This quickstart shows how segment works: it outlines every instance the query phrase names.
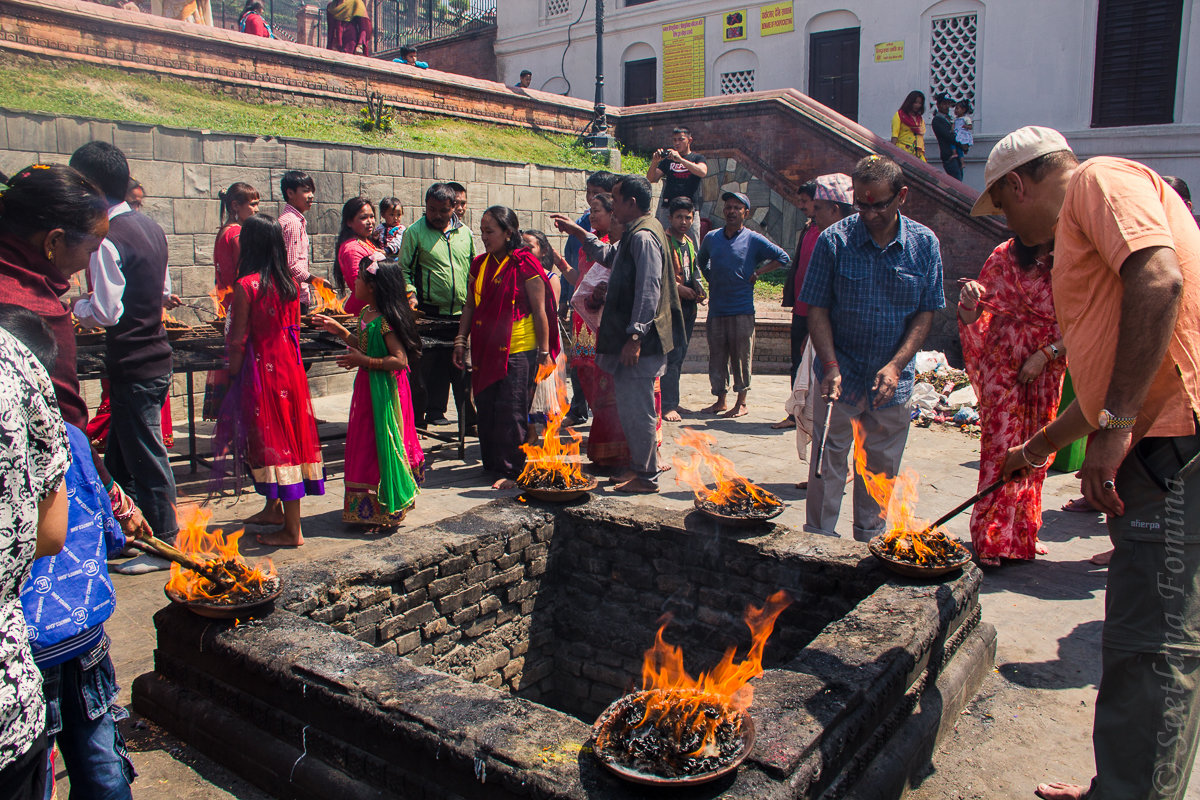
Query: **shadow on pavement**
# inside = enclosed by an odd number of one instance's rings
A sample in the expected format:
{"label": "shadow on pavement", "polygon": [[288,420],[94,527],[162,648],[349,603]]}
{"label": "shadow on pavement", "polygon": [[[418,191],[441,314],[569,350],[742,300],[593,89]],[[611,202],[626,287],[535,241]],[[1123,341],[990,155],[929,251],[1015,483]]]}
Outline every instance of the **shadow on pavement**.
{"label": "shadow on pavement", "polygon": [[998,669],[1007,680],[1024,687],[1035,689],[1056,689],[1079,688],[1098,685],[1101,673],[1101,641],[1103,626],[1102,619],[1079,623],[1067,636],[1058,639],[1058,658],[1052,661],[1038,662],[1012,662],[998,665]]}

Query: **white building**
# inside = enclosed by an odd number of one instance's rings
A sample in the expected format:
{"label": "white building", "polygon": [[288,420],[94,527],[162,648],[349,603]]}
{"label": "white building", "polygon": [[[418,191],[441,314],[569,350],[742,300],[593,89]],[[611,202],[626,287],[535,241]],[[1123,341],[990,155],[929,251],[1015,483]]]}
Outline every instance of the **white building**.
{"label": "white building", "polygon": [[[1199,0],[945,0],[837,0],[820,6],[800,0],[739,4],[726,0],[607,0],[605,18],[606,104],[616,106],[789,87],[799,89],[888,138],[892,116],[909,90],[940,91],[973,100],[976,146],[968,157],[967,182],[980,186],[983,162],[995,139],[1024,124],[1042,124],[1061,129],[1081,155],[1116,154],[1141,160],[1163,173],[1180,175],[1200,190],[1200,15],[1194,11]],[[534,87],[587,99],[594,97],[595,73],[594,0],[504,0],[498,4],[497,65],[501,80],[514,84],[522,68],[534,71]],[[934,162],[937,149],[930,129],[927,148]]]}

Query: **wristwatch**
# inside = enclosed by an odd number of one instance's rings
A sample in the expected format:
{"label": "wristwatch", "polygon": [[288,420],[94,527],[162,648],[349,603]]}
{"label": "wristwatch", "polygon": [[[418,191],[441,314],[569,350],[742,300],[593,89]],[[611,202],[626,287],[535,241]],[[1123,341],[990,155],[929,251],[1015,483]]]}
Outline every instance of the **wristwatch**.
{"label": "wristwatch", "polygon": [[1102,409],[1098,417],[1099,430],[1118,430],[1132,428],[1136,421],[1136,417],[1120,417],[1115,415],[1106,409]]}
{"label": "wristwatch", "polygon": [[642,334],[636,332],[629,335],[629,339],[634,342],[640,342],[642,338]]}

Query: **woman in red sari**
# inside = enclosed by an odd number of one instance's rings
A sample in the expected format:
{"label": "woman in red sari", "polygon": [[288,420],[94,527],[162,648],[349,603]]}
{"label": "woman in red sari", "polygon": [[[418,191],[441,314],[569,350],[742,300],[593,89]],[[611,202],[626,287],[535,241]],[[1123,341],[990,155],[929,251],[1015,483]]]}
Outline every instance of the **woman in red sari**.
{"label": "woman in red sari", "polygon": [[[260,196],[258,190],[245,182],[236,182],[218,194],[222,212],[222,221],[214,246],[214,262],[216,301],[219,305],[219,313],[226,318],[232,301],[233,287],[238,278],[238,263],[240,255],[239,239],[242,223],[259,210]],[[209,372],[206,381],[202,418],[206,420],[217,420],[230,379],[228,370],[218,369]]]}
{"label": "woman in red sari", "polygon": [[525,456],[521,448],[527,437],[529,411],[537,371],[544,366],[552,370],[560,346],[557,327],[549,322],[555,319],[555,305],[547,274],[523,242],[515,212],[504,206],[491,206],[480,217],[480,236],[486,252],[473,260],[468,277],[467,299],[452,357],[456,368],[465,369],[468,338],[470,346],[472,386],[475,400],[481,455],[484,469],[500,476],[492,488],[510,488],[523,468]]}
{"label": "woman in red sari", "polygon": [[[1013,239],[998,246],[985,263],[977,280],[964,284],[957,309],[966,370],[979,397],[982,435],[979,485],[981,489],[999,479],[1008,449],[1027,441],[1057,415],[1066,367],[1064,344],[1055,317],[1051,287],[1049,246],[1033,250]],[[1012,481],[976,504],[971,519],[972,542],[981,565],[998,566],[1001,558],[1030,560],[1045,551],[1037,541],[1042,518],[1042,485],[1047,470],[1045,466],[1022,479]]]}

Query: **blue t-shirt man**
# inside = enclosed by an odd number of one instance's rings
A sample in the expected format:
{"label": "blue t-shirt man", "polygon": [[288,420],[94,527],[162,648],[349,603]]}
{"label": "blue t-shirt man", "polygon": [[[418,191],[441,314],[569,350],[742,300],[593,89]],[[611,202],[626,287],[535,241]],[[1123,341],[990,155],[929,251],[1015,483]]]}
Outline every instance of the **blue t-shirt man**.
{"label": "blue t-shirt man", "polygon": [[[708,283],[710,298],[709,318],[742,314],[754,314],[754,285],[759,275],[768,270],[760,270],[759,265],[769,262],[777,262],[772,270],[790,265],[790,259],[786,252],[764,236],[741,225],[731,237],[728,222],[726,226],[710,232],[704,237],[697,255],[697,265]],[[749,211],[748,199],[744,210]]]}

